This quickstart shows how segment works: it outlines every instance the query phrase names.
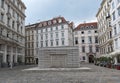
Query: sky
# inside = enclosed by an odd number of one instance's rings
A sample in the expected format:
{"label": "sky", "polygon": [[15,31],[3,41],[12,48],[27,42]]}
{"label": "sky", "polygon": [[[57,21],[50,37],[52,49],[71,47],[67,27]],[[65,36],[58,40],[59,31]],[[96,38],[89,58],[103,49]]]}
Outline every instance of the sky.
{"label": "sky", "polygon": [[55,17],[61,16],[66,17],[64,18],[68,21],[72,21],[74,22],[76,26],[80,23],[87,22],[92,22],[97,21],[96,19],[96,15],[98,11],[99,6],[100,8],[101,0],[22,0],[26,6],[27,7],[26,12],[26,21],[25,23],[26,25],[31,24],[42,21],[45,21],[51,19]]}

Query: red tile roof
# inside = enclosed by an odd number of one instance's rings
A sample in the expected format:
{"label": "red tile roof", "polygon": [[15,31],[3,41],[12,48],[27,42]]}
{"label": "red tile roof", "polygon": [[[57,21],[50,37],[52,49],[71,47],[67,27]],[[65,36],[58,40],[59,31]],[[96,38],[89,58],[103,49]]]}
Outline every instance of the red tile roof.
{"label": "red tile roof", "polygon": [[[64,17],[57,17],[55,18],[54,18],[50,20],[41,22],[37,24],[36,28],[47,27],[45,26],[50,26],[62,23],[68,23],[65,19]],[[59,19],[61,19],[61,22],[59,22]]]}
{"label": "red tile roof", "polygon": [[88,23],[83,23],[78,25],[74,30],[80,30],[81,28],[82,27],[87,28],[85,27],[93,26],[97,28],[97,22],[92,22]]}

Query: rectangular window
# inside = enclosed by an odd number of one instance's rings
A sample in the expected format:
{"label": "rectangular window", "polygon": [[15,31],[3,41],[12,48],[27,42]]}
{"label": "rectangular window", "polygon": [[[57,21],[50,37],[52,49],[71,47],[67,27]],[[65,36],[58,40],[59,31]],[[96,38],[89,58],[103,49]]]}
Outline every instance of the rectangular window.
{"label": "rectangular window", "polygon": [[58,33],[56,33],[56,38],[58,38]]}
{"label": "rectangular window", "polygon": [[15,22],[13,20],[12,25],[13,30],[14,28]]}
{"label": "rectangular window", "polygon": [[53,46],[53,40],[51,40],[51,46]]}
{"label": "rectangular window", "polygon": [[65,26],[61,25],[61,29],[64,29],[64,27]]}
{"label": "rectangular window", "polygon": [[46,33],[48,31],[46,27]]}
{"label": "rectangular window", "polygon": [[64,45],[64,38],[61,39],[62,45]]}
{"label": "rectangular window", "polygon": [[114,35],[118,35],[117,34],[116,24],[114,27]]}
{"label": "rectangular window", "polygon": [[53,28],[51,26],[51,31],[53,31]]}
{"label": "rectangular window", "polygon": [[59,40],[56,40],[56,46],[60,45],[59,44]]}
{"label": "rectangular window", "polygon": [[1,8],[4,8],[4,0],[1,0]]}
{"label": "rectangular window", "polygon": [[113,1],[112,3],[112,9],[116,8],[115,7],[115,5]]}
{"label": "rectangular window", "polygon": [[10,12],[10,6],[8,4],[8,12]]}
{"label": "rectangular window", "polygon": [[78,37],[75,37],[75,44],[78,44]]}
{"label": "rectangular window", "polygon": [[48,34],[45,34],[46,38],[47,41],[48,38]]}
{"label": "rectangular window", "polygon": [[81,37],[83,45],[85,42],[85,41],[84,37]]}
{"label": "rectangular window", "polygon": [[56,26],[56,30],[58,30],[58,26]]}
{"label": "rectangular window", "polygon": [[41,47],[43,47],[43,41],[41,41]]}
{"label": "rectangular window", "polygon": [[95,36],[95,43],[98,43],[98,38],[99,37]]}
{"label": "rectangular window", "polygon": [[117,50],[118,46],[118,39],[115,39],[115,47]]}
{"label": "rectangular window", "polygon": [[118,16],[120,16],[120,7],[116,10],[118,10]]}
{"label": "rectangular window", "polygon": [[7,18],[7,25],[10,26],[10,18]]}
{"label": "rectangular window", "polygon": [[82,31],[81,34],[84,34],[84,31]]}
{"label": "rectangular window", "polygon": [[62,37],[64,37],[64,32],[60,33],[62,34]]}
{"label": "rectangular window", "polygon": [[4,16],[5,15],[1,13],[0,21],[2,21],[3,23]]}
{"label": "rectangular window", "polygon": [[43,35],[41,35],[41,40],[43,40]]}
{"label": "rectangular window", "polygon": [[53,33],[51,33],[51,39],[53,39]]}
{"label": "rectangular window", "polygon": [[99,52],[99,48],[100,47],[96,46],[96,52]]}
{"label": "rectangular window", "polygon": [[45,41],[46,45],[47,48],[48,46],[48,41]]}
{"label": "rectangular window", "polygon": [[88,43],[92,43],[92,37],[90,35],[88,38]]}
{"label": "rectangular window", "polygon": [[89,46],[89,52],[92,52],[92,46]]}
{"label": "rectangular window", "polygon": [[82,52],[85,52],[85,46],[82,46]]}
{"label": "rectangular window", "polygon": [[115,12],[113,12],[112,17],[113,21],[116,19]]}

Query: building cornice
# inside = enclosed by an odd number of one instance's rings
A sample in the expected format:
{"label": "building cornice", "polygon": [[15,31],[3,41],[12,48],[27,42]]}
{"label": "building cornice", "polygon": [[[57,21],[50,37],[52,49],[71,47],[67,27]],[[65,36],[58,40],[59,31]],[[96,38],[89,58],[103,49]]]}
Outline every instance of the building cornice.
{"label": "building cornice", "polygon": [[26,17],[24,13],[10,0],[5,0],[8,5],[9,3],[12,8],[13,9],[22,15],[23,19],[24,18]]}

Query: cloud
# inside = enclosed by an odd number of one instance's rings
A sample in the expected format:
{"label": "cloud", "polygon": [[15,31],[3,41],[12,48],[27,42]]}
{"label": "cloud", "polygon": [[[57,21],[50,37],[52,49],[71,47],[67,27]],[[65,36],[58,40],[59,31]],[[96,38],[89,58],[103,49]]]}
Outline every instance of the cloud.
{"label": "cloud", "polygon": [[93,19],[93,21],[98,10],[99,5],[101,0],[28,0],[30,1],[26,0],[23,0],[23,1],[26,5],[27,6],[26,15],[27,16],[26,20],[26,24],[30,23],[34,23],[38,21],[38,20],[40,21],[47,20],[60,15],[71,21],[74,21],[76,23],[82,21],[80,22],[89,21]]}

